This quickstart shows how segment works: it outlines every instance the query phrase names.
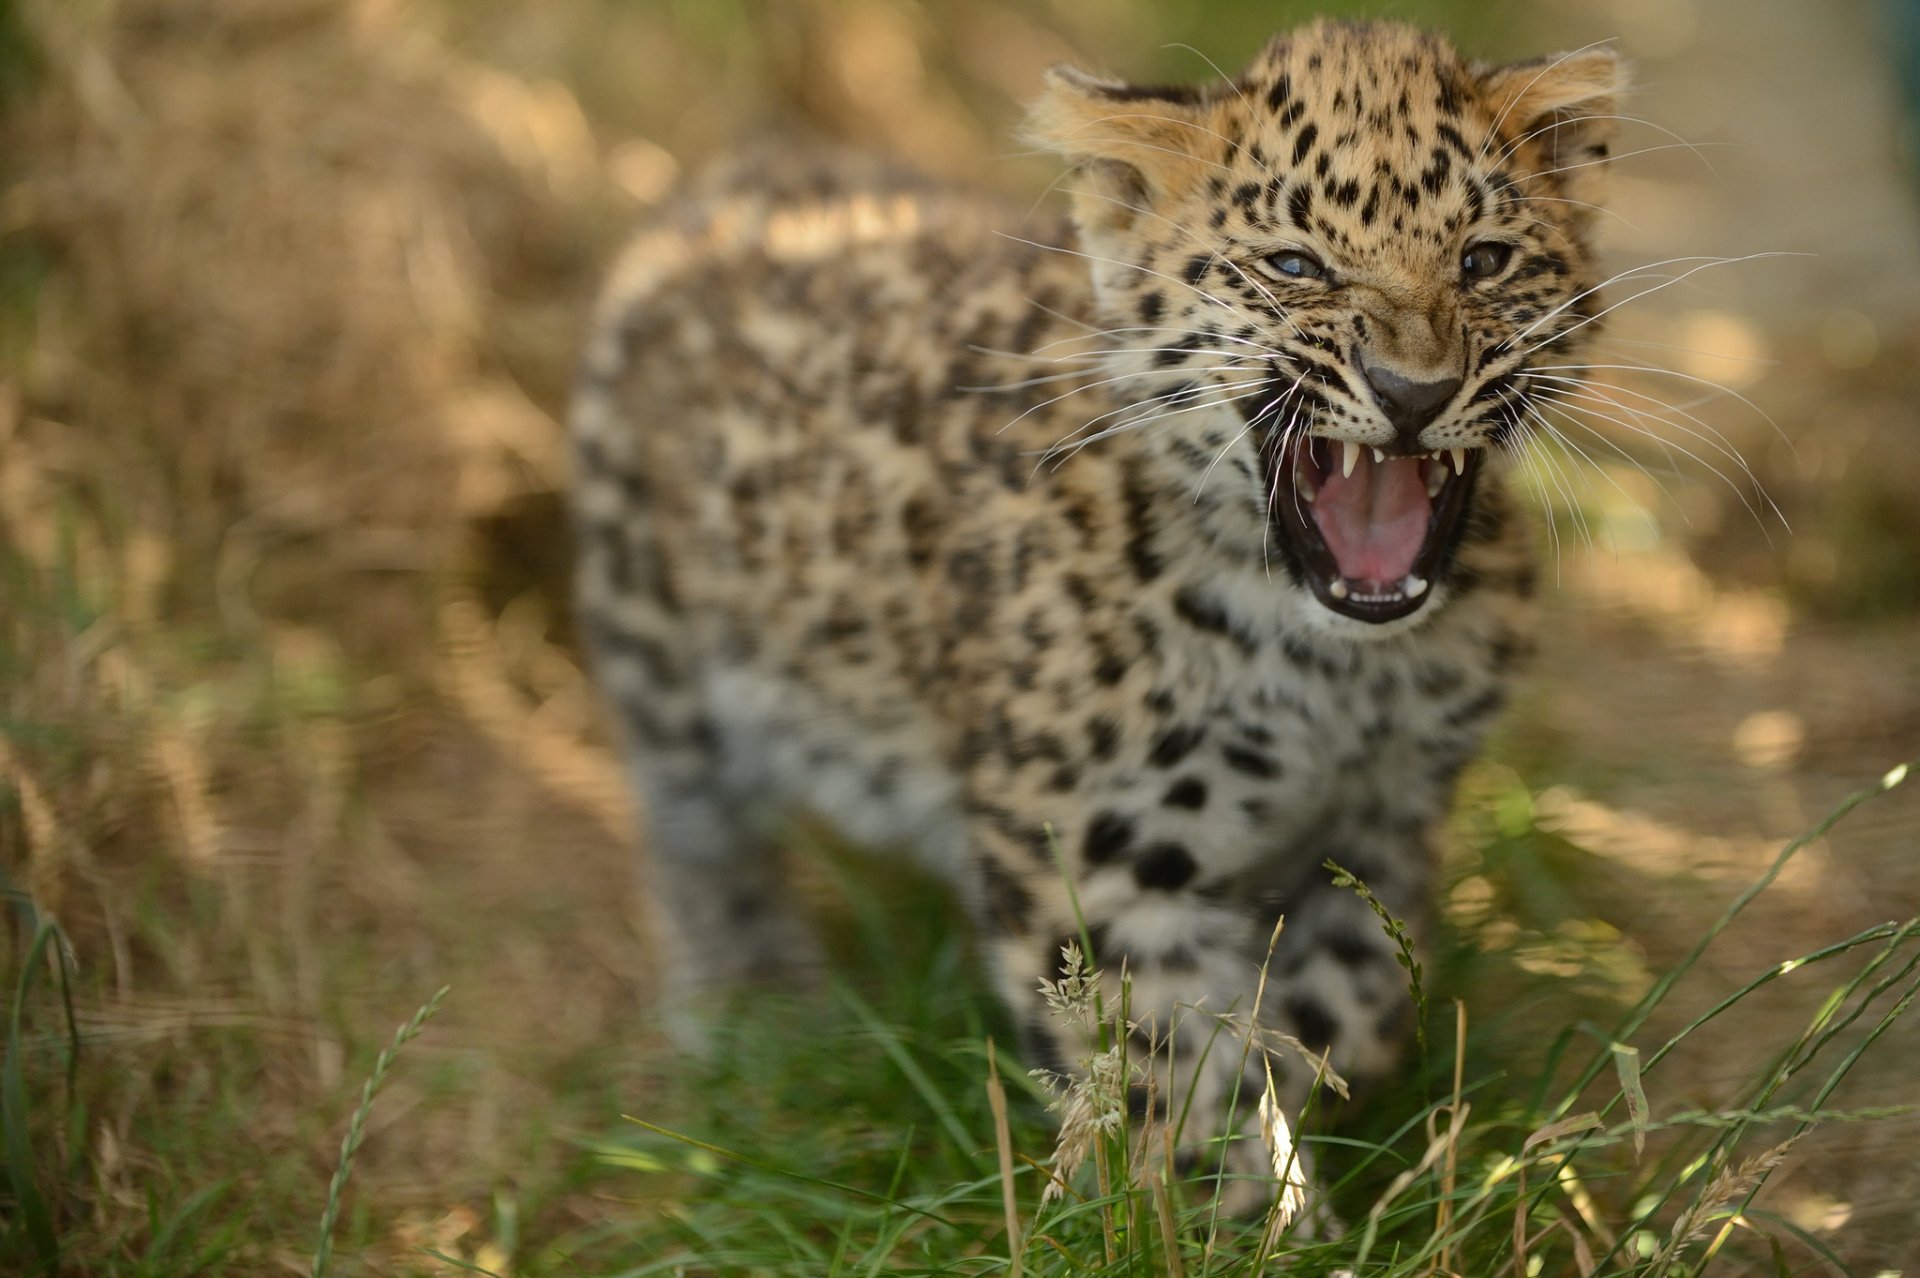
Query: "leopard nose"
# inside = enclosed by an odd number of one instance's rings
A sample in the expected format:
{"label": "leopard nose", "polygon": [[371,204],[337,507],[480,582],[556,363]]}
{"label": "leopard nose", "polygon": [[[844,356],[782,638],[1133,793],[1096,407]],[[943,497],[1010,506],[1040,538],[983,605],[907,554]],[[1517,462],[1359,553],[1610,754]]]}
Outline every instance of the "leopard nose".
{"label": "leopard nose", "polygon": [[1460,376],[1431,381],[1416,381],[1379,366],[1363,364],[1363,373],[1377,400],[1399,436],[1401,446],[1410,451],[1417,451],[1417,438],[1421,431],[1439,415],[1462,385]]}

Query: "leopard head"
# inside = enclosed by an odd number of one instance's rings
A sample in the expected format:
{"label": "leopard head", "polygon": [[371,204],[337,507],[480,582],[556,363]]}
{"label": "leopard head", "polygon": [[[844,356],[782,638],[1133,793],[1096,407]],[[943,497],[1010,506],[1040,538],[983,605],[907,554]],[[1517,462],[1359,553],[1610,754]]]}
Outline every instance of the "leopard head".
{"label": "leopard head", "polygon": [[1489,456],[1522,443],[1532,427],[1516,379],[1585,338],[1600,312],[1591,233],[1625,69],[1612,52],[1600,47],[1504,66],[1467,61],[1441,38],[1401,25],[1322,22],[1278,38],[1238,78],[1194,87],[1139,86],[1056,66],[1029,120],[1029,136],[1074,161],[1069,190],[1103,325],[1105,371],[1140,405],[1131,419],[1176,468],[1224,488],[1210,502],[1244,536],[1276,551],[1293,582],[1341,617],[1378,624],[1408,617],[1442,600]]}

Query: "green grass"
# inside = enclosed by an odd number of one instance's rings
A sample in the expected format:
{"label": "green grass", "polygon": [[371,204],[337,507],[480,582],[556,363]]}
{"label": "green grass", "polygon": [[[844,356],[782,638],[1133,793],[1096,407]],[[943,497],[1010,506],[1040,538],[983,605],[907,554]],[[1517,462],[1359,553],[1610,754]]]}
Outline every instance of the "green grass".
{"label": "green grass", "polygon": [[[510,1256],[512,1274],[917,1275],[1011,1273],[1010,1193],[1023,1274],[1252,1274],[1283,1257],[1289,1273],[1658,1275],[1847,1272],[1819,1238],[1754,1203],[1780,1150],[1811,1130],[1886,1116],[1833,1109],[1835,1088],[1920,994],[1920,920],[1884,924],[1763,970],[1662,1040],[1648,1034],[1650,1019],[1713,942],[1803,848],[1858,806],[1905,780],[1898,768],[1785,849],[1672,969],[1637,985],[1538,979],[1531,995],[1567,1028],[1529,1041],[1478,1026],[1461,1043],[1453,1007],[1432,1008],[1429,1067],[1332,1126],[1311,1122],[1302,1138],[1347,1235],[1315,1244],[1267,1238],[1261,1223],[1221,1219],[1195,1186],[1132,1165],[1127,1122],[1104,1139],[1060,1202],[1040,1202],[1057,1134],[1045,1090],[1026,1076],[1008,1047],[1014,1036],[940,890],[906,875],[813,850],[805,855],[839,885],[829,921],[840,976],[815,997],[753,1000],[716,1014],[716,1044],[699,1069],[667,1055],[644,1063],[664,1080],[641,1111],[618,1118],[601,1079],[599,1136],[580,1139],[561,1178],[500,1188],[479,1232],[498,1250],[413,1248],[420,1272],[493,1271],[481,1259]],[[439,1002],[423,1007],[372,1065],[358,1104],[314,1117],[323,1129],[348,1128],[332,1186],[315,1165],[246,1180],[193,1173],[196,1158],[215,1168],[256,1119],[246,1071],[272,1055],[245,1033],[200,1036],[201,1059],[184,1054],[143,1143],[171,1152],[170,1165],[147,1182],[147,1225],[104,1254],[73,1215],[73,1177],[90,1173],[71,1136],[92,1118],[70,1083],[78,1061],[54,929],[42,925],[12,976],[0,1117],[6,1118],[6,1199],[0,1205],[0,1255],[16,1258],[5,1272],[253,1273],[291,1232],[324,1239],[305,1255],[314,1273],[382,1272],[393,1256],[376,1206],[345,1191],[352,1156],[386,1074],[430,1076],[416,1104],[450,1105],[460,1085],[400,1050]],[[1750,1053],[1759,1068],[1737,1101],[1703,1112],[1662,1066],[1687,1036],[1797,971],[1831,991],[1799,1030]],[[1549,840],[1512,795],[1483,810],[1490,838],[1473,870],[1501,881],[1508,900],[1554,899],[1550,856],[1546,887],[1515,885]],[[1469,930],[1442,938],[1429,987],[1486,962]],[[543,1216],[548,1196],[601,1204],[593,1224],[523,1231],[521,1215]],[[994,1088],[1006,1093],[1005,1135],[996,1119]],[[59,1270],[62,1255],[84,1256],[86,1269]]]}
{"label": "green grass", "polygon": [[[1459,1097],[1451,1060],[1378,1105],[1365,1122],[1305,1137],[1349,1232],[1336,1242],[1278,1244],[1292,1274],[1582,1273],[1663,1276],[1726,1272],[1798,1273],[1833,1259],[1819,1238],[1753,1204],[1779,1152],[1816,1126],[1871,1120],[1894,1111],[1842,1112],[1828,1107],[1836,1088],[1920,992],[1920,919],[1879,926],[1752,975],[1749,983],[1664,1041],[1645,1036],[1647,1021],[1718,936],[1800,850],[1854,807],[1902,780],[1898,769],[1783,850],[1773,869],[1733,901],[1688,956],[1610,1022],[1573,1023],[1505,1077],[1487,1071],[1474,1043],[1456,1044],[1451,1010],[1430,1027],[1437,1054],[1460,1051]],[[828,1007],[765,1007],[730,1021],[708,1068],[681,1074],[672,1093],[593,1154],[634,1205],[633,1216],[590,1234],[558,1240],[525,1271],[618,1274],[980,1274],[1008,1272],[1012,1261],[989,1080],[991,1052],[1013,1088],[1009,1145],[1022,1239],[1019,1262],[1025,1274],[1261,1273],[1261,1225],[1222,1220],[1187,1185],[1151,1174],[1127,1177],[1129,1132],[1116,1132],[1105,1147],[1106,1191],[1085,1170],[1063,1202],[1038,1206],[1054,1137],[1038,1093],[991,1043],[999,1015],[952,940],[904,962],[884,934],[866,934],[865,969],[897,972],[873,997],[836,985]],[[1832,991],[1798,1035],[1753,1054],[1763,1065],[1737,1103],[1707,1112],[1687,1105],[1685,1079],[1667,1079],[1660,1066],[1688,1035],[1789,972],[1817,966]]]}

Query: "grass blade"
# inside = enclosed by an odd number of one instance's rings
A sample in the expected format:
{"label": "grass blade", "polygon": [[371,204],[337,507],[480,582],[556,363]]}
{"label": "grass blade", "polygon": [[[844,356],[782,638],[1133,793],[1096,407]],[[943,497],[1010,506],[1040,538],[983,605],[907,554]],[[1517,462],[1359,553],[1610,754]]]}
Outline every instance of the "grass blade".
{"label": "grass blade", "polygon": [[997,1057],[990,1039],[987,1053],[989,1066],[988,1093],[995,1129],[1010,1261],[1007,1278],[1021,1278],[1024,1248],[1021,1243],[1021,1234],[1013,1174],[1013,1153],[1006,1097],[997,1069]]}
{"label": "grass blade", "polygon": [[42,1276],[58,1273],[61,1247],[49,1207],[35,1179],[24,1074],[23,1015],[35,972],[58,928],[50,921],[41,920],[24,963],[9,1013],[5,1061],[0,1066],[0,1121],[4,1121],[7,1174]]}
{"label": "grass blade", "polygon": [[450,987],[442,986],[396,1033],[390,1045],[378,1056],[342,1143],[339,1160],[330,1185],[311,1271],[312,1278],[323,1278],[331,1258],[333,1236],[346,1183],[351,1171],[354,1158],[364,1137],[365,1127],[375,1095],[404,1046],[421,1032],[427,1022],[438,1010]]}
{"label": "grass blade", "polygon": [[1638,1049],[1623,1043],[1616,1042],[1609,1045],[1611,1051],[1632,1126],[1634,1147],[1636,1156],[1644,1155],[1646,1136],[1650,1119],[1650,1111],[1641,1078],[1640,1055]]}

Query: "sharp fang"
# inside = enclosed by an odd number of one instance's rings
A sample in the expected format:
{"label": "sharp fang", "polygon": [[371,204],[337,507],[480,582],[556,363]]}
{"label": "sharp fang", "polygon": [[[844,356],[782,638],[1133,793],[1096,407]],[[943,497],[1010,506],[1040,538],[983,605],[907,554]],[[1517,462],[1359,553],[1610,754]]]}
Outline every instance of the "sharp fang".
{"label": "sharp fang", "polygon": [[1301,471],[1295,470],[1293,474],[1295,493],[1310,505],[1316,498],[1316,493],[1311,483]]}
{"label": "sharp fang", "polygon": [[1383,451],[1377,447],[1372,448],[1373,459],[1376,464],[1383,463],[1385,459]]}
{"label": "sharp fang", "polygon": [[1408,598],[1416,598],[1424,594],[1428,587],[1428,583],[1417,576],[1410,574],[1401,582],[1401,589]]}
{"label": "sharp fang", "polygon": [[1360,446],[1352,440],[1342,440],[1342,469],[1343,477],[1350,479],[1360,455]]}
{"label": "sharp fang", "polygon": [[1343,579],[1336,578],[1329,587],[1329,591],[1335,598],[1344,599],[1348,597],[1349,591]]}
{"label": "sharp fang", "polygon": [[1426,486],[1430,497],[1436,497],[1446,482],[1446,473],[1444,465],[1436,465],[1428,473]]}
{"label": "sharp fang", "polygon": [[1449,450],[1456,475],[1463,475],[1466,463],[1466,449],[1456,447]]}

